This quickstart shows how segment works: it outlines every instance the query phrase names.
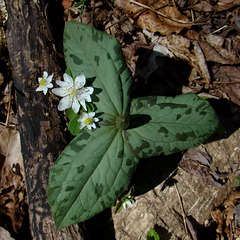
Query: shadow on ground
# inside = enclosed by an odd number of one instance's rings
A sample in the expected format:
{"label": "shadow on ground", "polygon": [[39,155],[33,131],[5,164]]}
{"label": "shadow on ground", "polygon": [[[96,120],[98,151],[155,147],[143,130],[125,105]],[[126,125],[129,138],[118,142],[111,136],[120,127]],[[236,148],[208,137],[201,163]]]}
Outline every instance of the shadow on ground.
{"label": "shadow on ground", "polygon": [[[169,58],[145,49],[140,49],[139,61],[137,65],[136,73],[139,74],[133,86],[132,97],[138,97],[154,95],[163,96],[175,96],[182,93],[182,86],[187,84],[188,79],[191,69],[187,63]],[[130,185],[134,187],[134,196],[141,195],[153,189],[161,183],[165,181],[162,189],[174,183],[172,178],[176,172],[177,167],[182,157],[183,152],[172,154],[168,156],[160,156],[140,160]],[[207,142],[210,142],[229,137],[234,132],[240,127],[240,107],[227,100],[209,100],[216,112],[220,120],[221,125],[217,133],[212,136]],[[111,209],[106,209],[106,210],[89,220],[85,222],[86,229],[88,234],[87,239],[92,240],[101,236],[102,239],[109,240],[114,240],[115,238],[114,225],[112,220]],[[155,59],[155,63],[152,67],[156,69],[149,74],[147,70],[151,68],[146,61],[146,56],[151,56],[152,53]],[[211,229],[206,229],[202,228],[200,232],[204,237],[212,233]],[[165,233],[166,229],[162,229],[158,226],[155,226],[155,230],[160,234]]]}

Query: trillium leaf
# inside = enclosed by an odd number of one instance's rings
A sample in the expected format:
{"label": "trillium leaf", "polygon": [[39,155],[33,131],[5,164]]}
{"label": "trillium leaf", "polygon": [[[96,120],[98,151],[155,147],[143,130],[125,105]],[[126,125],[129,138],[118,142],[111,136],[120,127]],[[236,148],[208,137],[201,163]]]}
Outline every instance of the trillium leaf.
{"label": "trillium leaf", "polygon": [[196,147],[209,138],[218,126],[218,119],[212,107],[207,101],[200,98],[194,94],[188,94],[175,97],[165,97],[157,96],[137,98],[132,100],[130,112],[130,119],[131,123],[129,129],[123,132],[126,139],[134,152],[141,158],[149,157],[162,154],[166,155],[184,150],[189,148]]}
{"label": "trillium leaf", "polygon": [[77,121],[80,117],[81,116],[77,113],[73,113],[75,112],[71,109],[73,108],[68,108],[65,113],[67,117],[69,120],[68,126],[68,130],[70,131],[73,136],[75,136],[81,132],[80,128],[78,127],[80,127],[80,123]]}
{"label": "trillium leaf", "polygon": [[93,131],[83,131],[77,136],[73,140],[65,149],[61,154],[50,171],[49,184],[47,190],[48,199],[57,228],[61,228],[75,223],[84,221],[95,215],[111,205],[128,186],[129,182],[137,164],[138,160],[134,157],[126,144],[123,140],[122,131],[112,127],[104,126]]}
{"label": "trillium leaf", "polygon": [[71,69],[72,74],[74,78],[78,75],[82,73],[84,74],[87,80],[87,84],[92,86],[95,88],[92,99],[97,108],[97,112],[103,112],[115,116],[123,115],[128,113],[130,104],[130,97],[129,99],[131,80],[131,73],[127,67],[121,51],[121,47],[117,39],[110,35],[108,35],[90,26],[74,22],[65,22],[64,41],[64,52],[67,68]]}

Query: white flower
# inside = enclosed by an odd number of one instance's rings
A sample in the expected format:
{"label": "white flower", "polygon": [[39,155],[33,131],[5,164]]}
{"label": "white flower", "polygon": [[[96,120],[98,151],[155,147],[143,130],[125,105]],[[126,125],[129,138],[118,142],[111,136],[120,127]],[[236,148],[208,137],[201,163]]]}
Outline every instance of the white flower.
{"label": "white flower", "polygon": [[95,112],[88,112],[90,113],[83,112],[79,119],[76,121],[80,122],[80,129],[82,129],[86,126],[90,131],[92,129],[90,128],[96,129],[95,121],[96,122],[100,121],[99,120],[98,118],[94,118],[95,114]]}
{"label": "white flower", "polygon": [[133,207],[134,202],[135,203],[134,199],[126,199],[123,203],[123,208],[125,209]]}
{"label": "white flower", "polygon": [[36,90],[37,91],[43,91],[43,92],[45,96],[48,90],[48,88],[52,88],[53,86],[52,82],[51,84],[52,78],[54,74],[53,74],[49,76],[48,75],[48,74],[45,70],[43,73],[43,77],[40,77],[38,78],[39,86]]}
{"label": "white flower", "polygon": [[74,81],[73,81],[72,77],[65,73],[64,72],[63,77],[64,81],[57,80],[56,83],[61,87],[59,88],[55,88],[51,91],[55,94],[61,97],[63,97],[60,101],[58,107],[58,111],[62,111],[71,107],[76,114],[78,112],[80,108],[80,104],[82,105],[85,110],[87,110],[85,102],[91,102],[91,99],[90,95],[92,94],[94,89],[91,87],[87,87],[83,88],[86,82],[85,76],[82,74],[76,77]]}

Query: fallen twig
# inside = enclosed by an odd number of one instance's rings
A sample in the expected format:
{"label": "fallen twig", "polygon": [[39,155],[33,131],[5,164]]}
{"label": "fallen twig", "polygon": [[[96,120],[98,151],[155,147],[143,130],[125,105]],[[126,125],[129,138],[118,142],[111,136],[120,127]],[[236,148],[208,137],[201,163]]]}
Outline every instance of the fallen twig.
{"label": "fallen twig", "polygon": [[143,4],[135,1],[133,0],[128,0],[132,3],[146,9],[151,11],[171,21],[176,22],[182,24],[191,26],[195,24],[196,23],[188,22],[188,23],[184,21],[175,19],[172,19],[164,14],[159,12],[154,9],[153,9],[149,6]]}

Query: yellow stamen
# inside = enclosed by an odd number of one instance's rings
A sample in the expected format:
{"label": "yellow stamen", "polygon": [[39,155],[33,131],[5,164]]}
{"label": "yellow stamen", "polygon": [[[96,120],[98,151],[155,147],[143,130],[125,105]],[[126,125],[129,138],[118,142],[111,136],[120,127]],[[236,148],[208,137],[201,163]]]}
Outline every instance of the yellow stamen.
{"label": "yellow stamen", "polygon": [[76,92],[75,88],[72,88],[71,92],[70,93],[71,96],[75,96]]}
{"label": "yellow stamen", "polygon": [[86,118],[83,122],[85,125],[89,125],[93,123],[93,119],[91,118]]}
{"label": "yellow stamen", "polygon": [[40,86],[45,86],[46,85],[46,81],[45,78],[41,78],[40,82],[39,83]]}

